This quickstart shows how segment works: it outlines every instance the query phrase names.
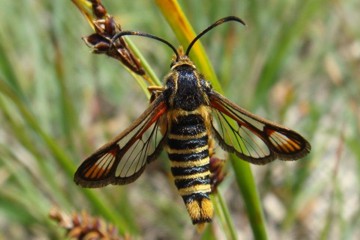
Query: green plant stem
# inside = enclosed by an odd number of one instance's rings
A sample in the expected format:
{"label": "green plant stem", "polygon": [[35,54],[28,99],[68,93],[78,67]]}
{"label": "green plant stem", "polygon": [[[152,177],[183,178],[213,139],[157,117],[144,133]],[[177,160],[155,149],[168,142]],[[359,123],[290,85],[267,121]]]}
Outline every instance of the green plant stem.
{"label": "green plant stem", "polygon": [[267,239],[267,236],[265,222],[261,204],[253,176],[249,164],[243,161],[241,161],[232,155],[231,156],[231,161],[235,175],[236,181],[243,196],[248,214],[252,230],[254,235],[254,239],[263,240]]}
{"label": "green plant stem", "polygon": [[[248,213],[252,230],[256,239],[267,239],[266,229],[260,201],[256,188],[255,182],[249,165],[247,162],[241,161],[238,159],[232,158],[232,164],[237,181],[237,183],[243,196]],[[155,1],[181,43],[186,46],[196,35],[185,15],[176,0],[155,0]],[[194,61],[205,74],[205,75],[211,82],[215,89],[221,93],[222,89],[209,60],[203,48],[199,42],[194,46],[193,57]],[[226,204],[220,204],[223,213],[227,212],[227,208],[223,208]],[[232,224],[223,223],[229,227],[227,228],[232,229]],[[225,218],[229,220],[231,218]]]}
{"label": "green plant stem", "polygon": [[219,207],[218,213],[219,212],[221,211],[223,219],[222,221],[227,225],[223,227],[226,227],[227,235],[228,239],[236,240],[237,238],[235,226],[233,222],[229,211],[225,201],[224,200],[222,194],[217,193],[215,196],[216,202],[218,203]]}
{"label": "green plant stem", "polygon": [[[181,8],[176,0],[154,0],[159,8],[181,44],[181,45],[186,47],[196,36],[195,32],[192,28]],[[193,60],[205,75],[205,76],[212,84],[215,90],[222,92],[222,89],[214,70],[200,41],[196,43],[192,49]]]}

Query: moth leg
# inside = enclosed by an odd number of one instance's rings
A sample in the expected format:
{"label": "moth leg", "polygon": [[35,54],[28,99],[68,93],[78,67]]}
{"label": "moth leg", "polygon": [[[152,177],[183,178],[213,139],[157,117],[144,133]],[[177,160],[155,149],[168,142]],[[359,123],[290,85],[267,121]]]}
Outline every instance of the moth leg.
{"label": "moth leg", "polygon": [[217,192],[217,188],[219,185],[224,179],[227,174],[227,173],[225,169],[225,160],[219,158],[215,156],[215,144],[214,140],[211,136],[208,143],[209,147],[210,165],[210,178],[211,190],[212,194]]}
{"label": "moth leg", "polygon": [[148,91],[151,93],[150,102],[151,103],[166,89],[162,86],[148,86]]}

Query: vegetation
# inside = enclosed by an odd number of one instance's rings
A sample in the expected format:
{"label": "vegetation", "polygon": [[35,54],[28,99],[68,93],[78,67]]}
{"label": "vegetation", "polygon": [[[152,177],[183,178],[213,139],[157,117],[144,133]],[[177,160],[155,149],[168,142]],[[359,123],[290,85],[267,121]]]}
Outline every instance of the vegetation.
{"label": "vegetation", "polygon": [[[76,168],[87,155],[125,128],[146,108],[148,101],[138,78],[112,58],[92,54],[80,37],[92,34],[92,29],[71,1],[2,1],[0,11],[0,230],[0,239],[63,239],[66,232],[48,217],[54,206],[66,213],[78,212],[80,216],[97,216],[117,228],[119,235],[132,239],[250,239],[349,239],[360,234],[360,149],[359,145],[360,133],[360,31],[358,27],[360,6],[357,0],[339,1],[312,0],[298,1],[276,0],[267,2],[230,0],[218,1],[178,1],[182,11],[166,7],[170,0],[145,1],[103,1],[106,8],[122,26],[123,30],[138,30],[162,37],[175,44],[187,44],[187,30],[183,30],[175,16],[183,12],[196,34],[221,17],[235,15],[244,19],[247,27],[233,22],[217,28],[201,39],[203,48],[213,67],[208,68],[202,54],[195,50],[191,53],[201,71],[232,101],[255,113],[296,130],[306,137],[313,146],[309,157],[292,163],[276,161],[265,166],[251,166],[252,175],[247,164],[237,159],[231,159],[226,177],[214,199],[217,209],[214,221],[199,237],[169,176],[169,165],[166,154],[148,166],[144,174],[135,182],[126,186],[110,186],[100,189],[83,189],[74,184],[73,177]],[[134,37],[130,39],[159,80],[168,72],[172,53],[167,47],[149,39]]]}

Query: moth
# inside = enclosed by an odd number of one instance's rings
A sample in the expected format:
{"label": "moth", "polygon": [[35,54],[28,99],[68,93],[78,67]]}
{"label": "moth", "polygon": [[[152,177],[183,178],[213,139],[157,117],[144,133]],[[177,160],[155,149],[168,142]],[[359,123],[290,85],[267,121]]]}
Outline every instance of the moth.
{"label": "moth", "polygon": [[87,158],[76,171],[74,179],[79,186],[92,188],[105,186],[109,184],[120,185],[133,182],[142,174],[147,164],[155,160],[163,149],[167,152],[171,165],[171,171],[178,191],[184,202],[193,224],[200,226],[213,219],[213,206],[209,197],[211,190],[210,169],[209,164],[215,141],[227,152],[236,154],[239,158],[254,164],[266,164],[276,159],[285,160],[295,160],[303,157],[309,153],[311,149],[309,142],[296,132],[292,130],[257,116],[238,106],[214,90],[211,85],[198,71],[189,57],[190,50],[197,40],[211,29],[225,22],[234,21],[245,24],[239,17],[230,16],[218,20],[200,33],[189,45],[186,51],[178,50],[166,40],[147,33],[128,31],[123,31],[115,36],[113,40],[124,36],[135,35],[154,39],[163,42],[171,48],[175,54],[170,71],[164,79],[164,86],[149,88],[152,92],[152,99],[149,107],[128,128]]}

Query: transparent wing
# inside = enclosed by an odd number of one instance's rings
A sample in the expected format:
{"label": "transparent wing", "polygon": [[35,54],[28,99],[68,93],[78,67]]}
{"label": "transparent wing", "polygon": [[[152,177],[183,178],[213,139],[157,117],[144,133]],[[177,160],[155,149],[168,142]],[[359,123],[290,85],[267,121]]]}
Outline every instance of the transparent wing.
{"label": "transparent wing", "polygon": [[135,181],[143,172],[147,163],[155,159],[162,149],[165,138],[161,134],[158,130],[160,126],[161,117],[166,111],[166,106],[162,95],[155,99],[149,107],[134,123],[108,143],[103,146],[85,160],[80,166],[76,172],[73,180],[78,184],[84,187],[101,187],[110,184],[126,184]]}
{"label": "transparent wing", "polygon": [[213,120],[212,125],[213,134],[222,148],[227,151],[235,154],[239,157],[249,162],[256,164],[265,164],[277,158],[283,160],[296,160],[308,154],[311,148],[310,144],[299,134],[294,131],[277,124],[271,122],[253,114],[241,108],[213,90],[209,95],[210,102],[213,109],[213,113],[216,123]]}

